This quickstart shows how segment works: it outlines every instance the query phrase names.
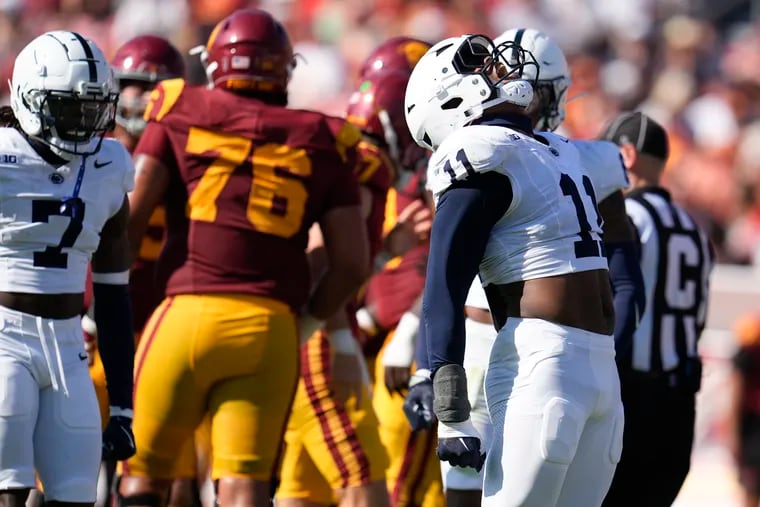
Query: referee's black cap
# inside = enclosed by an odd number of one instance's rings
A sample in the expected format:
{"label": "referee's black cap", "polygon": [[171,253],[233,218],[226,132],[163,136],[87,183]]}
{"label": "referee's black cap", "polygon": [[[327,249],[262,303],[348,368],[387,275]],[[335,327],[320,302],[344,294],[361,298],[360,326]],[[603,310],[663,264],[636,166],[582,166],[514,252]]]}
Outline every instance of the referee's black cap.
{"label": "referee's black cap", "polygon": [[612,121],[603,134],[602,139],[612,141],[619,145],[630,143],[636,148],[637,152],[647,154],[662,160],[667,160],[669,152],[669,146],[667,134],[664,128],[648,116],[640,112],[627,112],[620,115]]}

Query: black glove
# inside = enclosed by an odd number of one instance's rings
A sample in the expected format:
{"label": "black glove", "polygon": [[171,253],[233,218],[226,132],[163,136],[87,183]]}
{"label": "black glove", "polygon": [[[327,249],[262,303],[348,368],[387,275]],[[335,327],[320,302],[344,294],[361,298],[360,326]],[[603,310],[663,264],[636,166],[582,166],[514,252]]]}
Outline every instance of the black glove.
{"label": "black glove", "polygon": [[451,437],[443,438],[439,436],[437,450],[437,456],[442,461],[448,461],[452,466],[467,467],[473,468],[479,472],[481,469],[485,460],[485,453],[481,453],[479,438],[471,436],[467,437]]}
{"label": "black glove", "polygon": [[403,403],[403,411],[413,431],[432,428],[436,421],[433,409],[433,384],[429,377],[415,373],[409,380],[410,387]]}
{"label": "black glove", "polygon": [[452,466],[471,467],[480,472],[485,460],[485,453],[481,451],[481,443],[477,431],[469,418],[465,421],[446,423],[439,421],[438,426],[438,437],[437,456],[442,461],[448,461]]}
{"label": "black glove", "polygon": [[111,416],[107,425],[103,433],[102,458],[105,461],[119,461],[128,459],[135,454],[136,450],[134,436],[132,430],[132,420],[129,416]]}

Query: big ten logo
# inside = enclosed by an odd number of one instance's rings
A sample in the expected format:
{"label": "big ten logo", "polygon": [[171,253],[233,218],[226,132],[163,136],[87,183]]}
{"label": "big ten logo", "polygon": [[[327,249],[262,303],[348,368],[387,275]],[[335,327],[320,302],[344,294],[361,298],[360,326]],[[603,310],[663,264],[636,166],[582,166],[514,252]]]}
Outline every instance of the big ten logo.
{"label": "big ten logo", "polygon": [[16,155],[4,154],[0,154],[0,163],[7,164],[17,164],[17,159]]}

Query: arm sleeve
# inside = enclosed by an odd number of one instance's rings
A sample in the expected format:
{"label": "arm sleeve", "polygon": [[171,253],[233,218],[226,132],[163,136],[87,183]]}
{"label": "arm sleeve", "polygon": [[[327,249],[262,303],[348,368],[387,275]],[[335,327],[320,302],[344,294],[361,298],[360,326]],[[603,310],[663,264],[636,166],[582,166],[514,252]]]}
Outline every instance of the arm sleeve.
{"label": "arm sleeve", "polygon": [[429,370],[430,368],[430,362],[428,356],[428,348],[426,327],[423,319],[419,327],[418,331],[415,355],[416,367],[417,371],[422,369]]}
{"label": "arm sleeve", "polygon": [[423,301],[423,320],[425,327],[429,365],[431,372],[446,364],[462,364],[464,356],[465,337],[464,332],[464,305],[469,288],[478,271],[493,225],[504,215],[512,200],[512,191],[510,181],[506,176],[493,172],[474,174],[466,180],[456,182],[440,196],[433,224]]}
{"label": "arm sleeve", "polygon": [[631,241],[621,242],[605,243],[605,248],[608,258],[609,272],[613,293],[615,312],[615,327],[614,331],[616,354],[617,361],[625,361],[631,357],[633,340],[633,336],[645,307],[645,290],[642,272],[639,263],[640,259],[636,243]]}
{"label": "arm sleeve", "polygon": [[105,373],[110,405],[122,408],[132,408],[133,375],[134,355],[135,351],[131,307],[128,286],[124,284],[93,283],[94,302],[94,318],[98,331],[98,347]]}

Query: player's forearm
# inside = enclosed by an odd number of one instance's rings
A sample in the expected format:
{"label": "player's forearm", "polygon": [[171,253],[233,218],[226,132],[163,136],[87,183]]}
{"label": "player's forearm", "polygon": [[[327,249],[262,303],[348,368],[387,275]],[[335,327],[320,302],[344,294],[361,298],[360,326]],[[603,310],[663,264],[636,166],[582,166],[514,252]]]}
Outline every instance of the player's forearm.
{"label": "player's forearm", "polygon": [[426,328],[430,371],[434,374],[438,368],[448,364],[463,364],[465,342],[464,305],[470,286],[477,273],[493,226],[509,207],[511,193],[508,178],[494,173],[486,173],[457,184],[445,192],[440,199],[433,224],[422,307],[423,311],[423,324]]}
{"label": "player's forearm", "polygon": [[638,251],[634,242],[621,242],[617,243],[604,243],[608,258],[610,279],[612,285],[615,310],[615,326],[614,331],[617,361],[625,361],[630,357],[634,334],[645,306],[645,290],[643,278],[640,267]]}
{"label": "player's forearm", "polygon": [[428,343],[426,327],[423,320],[421,321],[419,326],[416,346],[415,349],[415,359],[417,371],[424,370],[428,372],[430,371],[430,364],[428,356]]}
{"label": "player's forearm", "polygon": [[328,318],[325,324],[325,330],[330,331],[342,329],[346,329],[351,328],[351,324],[348,318],[348,313],[344,307],[340,307],[339,310],[332,315]]}
{"label": "player's forearm", "polygon": [[339,265],[329,267],[317,284],[308,304],[307,309],[308,313],[321,320],[325,320],[333,316],[337,311],[341,310],[351,295],[355,293],[366,279],[368,272],[367,264],[360,266],[356,262],[351,265]]}
{"label": "player's forearm", "polygon": [[125,409],[132,409],[133,374],[134,355],[135,349],[130,300],[127,283],[109,283],[108,274],[101,274],[93,273],[93,287],[95,304],[94,309],[94,317],[98,331],[98,347],[105,373],[110,406]]}

